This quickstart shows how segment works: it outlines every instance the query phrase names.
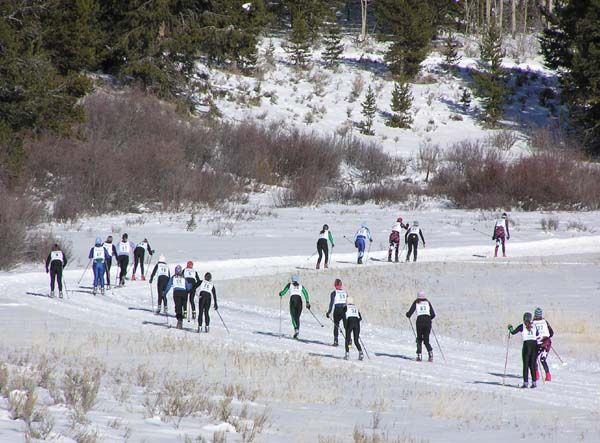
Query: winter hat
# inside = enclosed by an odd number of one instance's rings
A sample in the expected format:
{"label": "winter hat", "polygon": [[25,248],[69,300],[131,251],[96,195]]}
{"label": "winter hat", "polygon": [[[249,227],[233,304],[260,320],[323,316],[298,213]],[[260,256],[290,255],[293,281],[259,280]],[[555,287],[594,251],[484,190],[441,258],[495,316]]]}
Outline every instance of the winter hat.
{"label": "winter hat", "polygon": [[413,226],[417,227],[419,226],[419,222],[415,220],[414,222],[413,220]]}
{"label": "winter hat", "polygon": [[291,278],[292,283],[293,283],[297,284],[299,281],[299,276],[295,275],[294,274]]}
{"label": "winter hat", "polygon": [[210,272],[206,272],[208,273],[205,273],[204,278],[205,280],[210,281],[212,280],[212,276]]}
{"label": "winter hat", "polygon": [[539,318],[540,320],[543,316],[543,312],[541,308],[540,307],[536,307],[534,313],[534,318]]}
{"label": "winter hat", "polygon": [[159,262],[165,262],[165,260],[166,260],[164,255],[160,255],[159,258]]}
{"label": "winter hat", "polygon": [[95,245],[98,246],[102,245],[102,239],[99,237],[97,237],[95,241]]}
{"label": "winter hat", "polygon": [[192,261],[188,261],[186,266],[188,267],[186,268],[193,268],[193,263]]}
{"label": "winter hat", "polygon": [[346,299],[346,304],[354,304],[353,298],[350,296],[349,295]]}
{"label": "winter hat", "polygon": [[402,217],[398,217],[397,220],[397,222],[402,223],[403,220]]}
{"label": "winter hat", "polygon": [[417,295],[417,298],[420,299],[424,299],[426,298],[425,293],[424,291],[420,290]]}
{"label": "winter hat", "polygon": [[128,234],[126,233],[125,232],[122,236],[122,240],[124,241],[128,239]]}
{"label": "winter hat", "polygon": [[174,272],[178,275],[182,273],[182,267],[179,265],[178,264],[175,268]]}
{"label": "winter hat", "polygon": [[366,222],[362,222],[361,224],[361,228],[366,228],[367,226]]}
{"label": "winter hat", "polygon": [[523,322],[528,323],[526,322],[531,322],[532,318],[532,314],[529,312],[525,312],[523,316]]}
{"label": "winter hat", "polygon": [[505,212],[502,213],[502,218],[505,219],[507,218],[507,213]]}
{"label": "winter hat", "polygon": [[110,236],[107,236],[106,242],[108,243],[112,243],[113,239],[112,235],[108,235]]}
{"label": "winter hat", "polygon": [[341,290],[342,288],[342,282],[339,278],[337,279],[336,279],[334,283],[334,287],[338,290]]}

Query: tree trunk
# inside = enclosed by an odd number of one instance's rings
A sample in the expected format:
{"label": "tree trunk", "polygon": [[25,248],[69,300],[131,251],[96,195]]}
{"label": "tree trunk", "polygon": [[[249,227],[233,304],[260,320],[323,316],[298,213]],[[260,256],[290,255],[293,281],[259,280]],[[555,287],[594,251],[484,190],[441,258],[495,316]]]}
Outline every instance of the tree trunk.
{"label": "tree trunk", "polygon": [[501,34],[503,34],[503,8],[504,0],[500,0],[499,6],[498,17],[498,26]]}
{"label": "tree trunk", "polygon": [[361,30],[360,41],[364,41],[366,40],[367,32],[367,12],[368,0],[361,0]]}
{"label": "tree trunk", "polygon": [[515,38],[516,34],[516,1],[518,0],[511,0],[511,33],[513,38]]}
{"label": "tree trunk", "polygon": [[486,26],[489,26],[491,23],[491,0],[486,0],[485,13],[485,20]]}
{"label": "tree trunk", "polygon": [[528,6],[529,0],[523,0],[523,12],[522,16],[523,24],[523,34],[526,34],[527,30],[528,14]]}

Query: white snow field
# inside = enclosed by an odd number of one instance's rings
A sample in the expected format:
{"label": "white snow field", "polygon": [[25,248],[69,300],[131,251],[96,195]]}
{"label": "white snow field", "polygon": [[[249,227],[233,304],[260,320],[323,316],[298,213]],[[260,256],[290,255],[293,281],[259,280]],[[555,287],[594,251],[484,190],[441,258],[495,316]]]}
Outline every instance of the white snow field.
{"label": "white snow field", "polygon": [[[86,219],[75,225],[52,225],[53,232],[73,242],[73,256],[65,274],[69,297],[62,300],[48,298],[48,278],[41,266],[24,266],[0,276],[0,322],[2,330],[0,357],[0,442],[32,441],[81,442],[411,442],[600,441],[600,336],[597,325],[600,302],[600,235],[596,234],[600,213],[513,213],[508,258],[492,259],[491,231],[496,214],[431,207],[417,210],[360,206],[326,205],[318,208],[274,209],[257,213],[246,207],[243,215],[198,213],[196,230],[185,230],[187,215],[127,215]],[[92,279],[89,269],[78,286],[94,237],[127,232],[134,243],[146,236],[157,253],[166,255],[170,267],[193,259],[199,273],[212,272],[221,312],[230,334],[212,309],[210,333],[195,333],[195,323],[184,321],[184,331],[173,329],[175,319],[153,314],[149,282],[128,281],[125,287],[94,297],[89,289]],[[549,358],[553,379],[535,389],[516,389],[521,382],[521,336],[510,338],[507,373],[503,382],[508,323],[519,324],[523,313],[540,305],[555,332],[554,344],[564,365],[553,352]],[[355,349],[351,349],[351,361],[343,361],[343,347],[332,348],[332,324],[324,317],[334,279],[340,277],[364,316],[361,335],[370,357],[359,363]],[[425,290],[437,314],[433,324],[445,361],[433,336],[434,362],[415,363],[415,342],[405,314],[419,289]],[[389,229],[399,214],[408,221],[419,220],[427,242],[416,263],[384,263]],[[286,296],[283,300],[282,338],[279,334],[280,308],[277,293],[295,273],[311,294],[312,311],[324,327],[304,308],[299,341],[293,340]],[[330,224],[336,243],[331,269],[315,271],[313,254],[318,231],[323,223]],[[367,264],[356,266],[354,248],[343,236],[351,238],[361,221],[368,221],[375,239]],[[540,228],[542,218],[559,220],[558,230],[547,233]]]}

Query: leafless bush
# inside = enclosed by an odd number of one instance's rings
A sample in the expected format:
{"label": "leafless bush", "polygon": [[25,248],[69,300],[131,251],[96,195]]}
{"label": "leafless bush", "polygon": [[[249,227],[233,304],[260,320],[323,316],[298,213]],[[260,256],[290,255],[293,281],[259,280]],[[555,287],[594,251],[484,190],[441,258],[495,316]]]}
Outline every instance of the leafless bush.
{"label": "leafless bush", "polygon": [[542,229],[544,232],[557,231],[559,227],[559,219],[554,217],[549,217],[547,218],[541,218],[540,222]]}
{"label": "leafless bush", "polygon": [[371,185],[357,189],[349,187],[344,187],[334,198],[339,201],[358,204],[367,202],[384,203],[394,202],[393,203],[406,201],[411,194],[416,191],[416,189],[402,182]]}
{"label": "leafless bush", "polygon": [[95,405],[104,370],[100,366],[92,365],[80,370],[76,369],[67,369],[63,381],[63,391],[66,404],[70,406],[74,409],[80,411],[85,414]]}
{"label": "leafless bush", "polygon": [[138,386],[145,387],[151,386],[154,382],[156,377],[156,373],[148,369],[146,365],[140,364],[136,370],[136,383]]}
{"label": "leafless bush", "polygon": [[24,259],[29,262],[40,262],[44,263],[54,244],[58,244],[62,251],[67,257],[71,257],[72,249],[72,244],[70,240],[62,239],[55,236],[53,232],[39,231],[32,232],[27,235],[27,246],[24,250]]}
{"label": "leafless bush", "polygon": [[71,435],[72,439],[77,443],[97,443],[99,436],[97,430],[90,430],[83,426],[79,426],[75,429],[74,429]]}
{"label": "leafless bush", "polygon": [[427,183],[429,180],[430,174],[435,173],[439,165],[439,161],[441,156],[441,150],[438,144],[425,143],[421,143],[419,147],[416,164],[417,166],[417,170],[422,173],[425,173],[425,182]]}
{"label": "leafless bush", "polygon": [[345,162],[355,169],[356,173],[364,183],[375,183],[388,177],[402,174],[406,169],[406,164],[404,160],[398,157],[393,157],[383,152],[381,146],[373,142],[366,142],[357,138],[350,138],[345,140],[343,153]]}
{"label": "leafless bush", "polygon": [[195,379],[173,379],[165,382],[158,394],[157,401],[157,407],[160,415],[163,420],[172,420],[177,429],[183,419],[205,408],[209,401],[201,394]]}
{"label": "leafless bush", "polygon": [[50,414],[47,408],[44,406],[34,411],[33,420],[29,427],[29,432],[32,437],[38,439],[45,440],[49,436],[53,429],[55,424],[54,418]]}
{"label": "leafless bush", "polygon": [[35,384],[33,380],[30,380],[25,390],[14,390],[9,393],[8,398],[8,406],[11,418],[12,420],[21,419],[27,424],[28,428],[32,421],[34,410],[36,404],[37,398],[35,391]]}
{"label": "leafless bush", "polygon": [[495,132],[487,138],[487,144],[492,148],[498,149],[502,151],[510,151],[519,139],[519,135],[516,131],[506,130],[502,130]]}
{"label": "leafless bush", "polygon": [[361,74],[357,74],[353,80],[352,83],[352,87],[348,100],[350,103],[354,102],[359,98],[362,93],[364,89],[365,82],[364,79]]}
{"label": "leafless bush", "polygon": [[560,128],[559,127],[545,126],[534,126],[529,128],[528,133],[529,143],[532,149],[538,151],[545,151],[567,148],[569,145],[564,138]]}
{"label": "leafless bush", "polygon": [[4,362],[0,362],[0,395],[7,395],[7,389],[9,381],[9,372],[7,367],[5,363]]}
{"label": "leafless bush", "polygon": [[26,233],[27,229],[37,224],[41,219],[43,215],[43,210],[42,206],[36,203],[27,195],[17,192],[13,192],[0,188],[0,269],[8,269],[23,259],[22,253],[26,248]]}
{"label": "leafless bush", "polygon": [[212,442],[213,443],[226,443],[226,433],[223,431],[217,431],[213,433]]}
{"label": "leafless bush", "polygon": [[569,221],[567,226],[567,230],[573,230],[579,232],[586,232],[589,230],[587,226],[583,223],[579,221]]}
{"label": "leafless bush", "polygon": [[236,425],[236,430],[241,436],[241,441],[244,443],[250,443],[255,441],[259,434],[261,434],[265,428],[269,425],[270,410],[269,408],[265,408],[262,413],[254,417],[250,420],[245,420],[241,421],[237,427]]}

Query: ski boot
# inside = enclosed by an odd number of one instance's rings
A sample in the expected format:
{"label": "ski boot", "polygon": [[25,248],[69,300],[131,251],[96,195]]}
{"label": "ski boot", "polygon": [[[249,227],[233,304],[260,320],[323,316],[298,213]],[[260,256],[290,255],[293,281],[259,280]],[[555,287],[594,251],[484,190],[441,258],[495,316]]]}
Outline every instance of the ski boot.
{"label": "ski boot", "polygon": [[536,388],[536,386],[537,386],[535,381],[531,383],[530,388]]}
{"label": "ski boot", "polygon": [[187,310],[183,310],[183,317],[186,318],[187,318]]}
{"label": "ski boot", "polygon": [[101,289],[101,295],[104,296],[105,294],[105,289],[103,286]]}
{"label": "ski boot", "polygon": [[95,297],[97,293],[97,287],[95,286],[94,285],[93,290],[92,292]]}
{"label": "ski boot", "polygon": [[156,309],[155,314],[155,315],[159,315],[161,311],[161,307],[160,306]]}
{"label": "ski boot", "polygon": [[386,261],[391,262],[392,262],[391,251],[388,255],[388,260]]}
{"label": "ski boot", "polygon": [[192,320],[195,320],[196,318],[196,311],[192,311]]}
{"label": "ski boot", "polygon": [[63,299],[63,293],[61,290],[59,293],[59,298],[62,299]]}
{"label": "ski boot", "polygon": [[200,333],[202,329],[202,326],[200,325],[198,325],[197,329],[197,333]]}
{"label": "ski boot", "polygon": [[177,320],[176,328],[179,329],[183,329],[182,322],[183,324],[182,320]]}
{"label": "ski boot", "polygon": [[334,341],[332,345],[332,346],[337,347],[338,345],[338,340],[336,339],[334,339]]}
{"label": "ski boot", "polygon": [[550,382],[551,380],[551,375],[548,371],[545,375],[545,380],[546,382]]}
{"label": "ski boot", "polygon": [[317,270],[320,269],[320,266],[317,262],[316,267]]}
{"label": "ski boot", "polygon": [[416,361],[420,362],[421,360],[422,362],[422,358],[421,354],[417,354]]}
{"label": "ski boot", "polygon": [[358,360],[361,361],[364,359],[364,355],[362,351],[358,353],[360,354],[359,355]]}
{"label": "ski boot", "polygon": [[540,371],[537,369],[536,368],[535,378],[536,382],[538,380],[540,380]]}
{"label": "ski boot", "polygon": [[131,280],[134,281],[136,281],[136,275],[134,274],[132,274]]}
{"label": "ski boot", "polygon": [[349,360],[349,352],[346,352],[344,358],[344,360]]}
{"label": "ski boot", "polygon": [[166,316],[167,314],[167,305],[164,305],[163,310],[163,312]]}
{"label": "ski boot", "polygon": [[433,362],[433,353],[431,350],[428,354],[428,362]]}
{"label": "ski boot", "polygon": [[362,258],[358,258],[357,263],[358,264],[363,264]]}
{"label": "ski boot", "polygon": [[54,298],[54,291],[51,291],[50,296],[50,298]]}
{"label": "ski boot", "polygon": [[295,331],[293,337],[295,339],[297,339],[299,335],[299,329],[295,329]]}
{"label": "ski boot", "polygon": [[528,387],[527,383],[523,383],[521,386],[522,389],[527,388],[528,388]]}
{"label": "ski boot", "polygon": [[205,326],[204,331],[205,329],[205,333],[208,333],[209,331],[209,326]]}
{"label": "ski boot", "polygon": [[146,280],[145,275],[142,275],[141,278],[142,281],[145,281]]}
{"label": "ski boot", "polygon": [[326,262],[324,265],[325,270],[326,269],[328,269],[328,265]]}
{"label": "ski boot", "polygon": [[503,257],[505,258],[508,256],[504,253],[503,252]]}

